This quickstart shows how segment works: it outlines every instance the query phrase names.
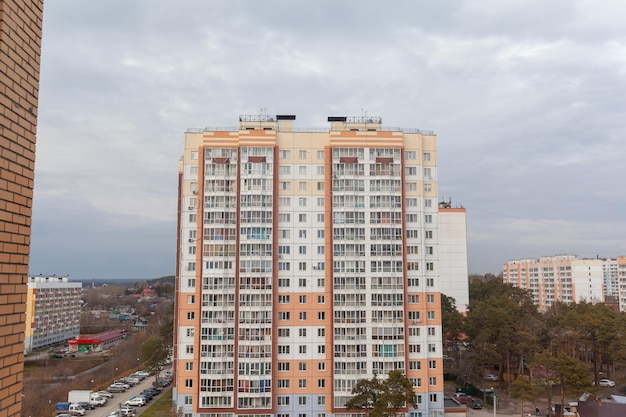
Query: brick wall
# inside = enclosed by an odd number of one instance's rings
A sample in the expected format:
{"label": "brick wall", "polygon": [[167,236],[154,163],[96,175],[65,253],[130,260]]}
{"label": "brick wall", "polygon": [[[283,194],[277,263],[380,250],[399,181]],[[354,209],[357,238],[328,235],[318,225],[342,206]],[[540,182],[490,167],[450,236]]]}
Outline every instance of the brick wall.
{"label": "brick wall", "polygon": [[41,43],[43,7],[43,0],[0,0],[0,417],[20,416],[23,373],[23,350],[25,311],[33,189]]}

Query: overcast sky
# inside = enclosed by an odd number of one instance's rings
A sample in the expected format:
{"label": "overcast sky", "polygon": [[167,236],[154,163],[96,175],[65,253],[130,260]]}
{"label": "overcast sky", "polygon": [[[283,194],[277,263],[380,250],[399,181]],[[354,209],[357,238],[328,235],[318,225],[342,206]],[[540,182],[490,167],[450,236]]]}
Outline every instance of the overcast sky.
{"label": "overcast sky", "polygon": [[384,125],[432,130],[438,135],[438,176],[441,196],[467,208],[469,273],[498,273],[507,260],[567,253],[585,257],[626,255],[626,122],[626,9],[622,0],[527,0],[349,1],[66,0],[45,2],[30,274],[68,275],[72,278],[154,278],[175,273],[177,171],[186,128],[238,126],[238,114],[296,114],[296,127],[328,127],[327,116],[380,115]]}

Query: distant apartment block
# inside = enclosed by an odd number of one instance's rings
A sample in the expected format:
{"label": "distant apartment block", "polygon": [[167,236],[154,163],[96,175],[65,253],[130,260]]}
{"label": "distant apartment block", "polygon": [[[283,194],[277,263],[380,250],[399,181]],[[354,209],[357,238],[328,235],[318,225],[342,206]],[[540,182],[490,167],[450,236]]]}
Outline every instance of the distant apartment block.
{"label": "distant apartment block", "polygon": [[26,301],[33,191],[41,45],[43,0],[22,1],[5,0],[0,2],[0,348],[0,415],[4,417],[20,416],[21,412]]}
{"label": "distant apartment block", "polygon": [[[439,202],[439,253],[440,275],[440,292],[455,299],[457,310],[462,313],[466,313],[469,302],[469,293],[467,247],[467,230],[466,209],[460,205],[455,207],[449,202]],[[427,254],[432,250],[427,247]]]}
{"label": "distant apartment block", "polygon": [[503,281],[529,291],[534,302],[540,311],[545,311],[557,302],[571,303],[576,302],[587,302],[596,303],[604,301],[604,285],[603,259],[581,259],[574,255],[560,255],[558,256],[542,257],[538,259],[523,259],[510,261],[503,266]]}
{"label": "distant apartment block", "polygon": [[[328,117],[328,128],[293,128],[295,116],[241,115],[238,127],[186,131],[184,154],[180,161],[175,336],[175,383],[172,399],[186,417],[233,416],[288,417],[351,417],[344,405],[357,381],[399,369],[411,380],[419,401],[419,410],[405,410],[411,417],[444,415],[441,309],[440,298],[442,278],[436,135],[415,129],[384,128],[379,117]],[[456,220],[449,220],[449,241],[464,240]],[[460,274],[457,262],[462,263],[455,250],[450,250],[448,269]]]}
{"label": "distant apartment block", "polygon": [[626,257],[616,257],[617,269],[617,276],[619,291],[618,295],[619,297],[619,310],[622,312],[626,312]]}
{"label": "distant apartment block", "polygon": [[70,282],[67,277],[49,277],[37,276],[28,278],[28,287],[26,309],[25,353],[62,342],[80,336],[80,322],[82,287],[82,282]]}

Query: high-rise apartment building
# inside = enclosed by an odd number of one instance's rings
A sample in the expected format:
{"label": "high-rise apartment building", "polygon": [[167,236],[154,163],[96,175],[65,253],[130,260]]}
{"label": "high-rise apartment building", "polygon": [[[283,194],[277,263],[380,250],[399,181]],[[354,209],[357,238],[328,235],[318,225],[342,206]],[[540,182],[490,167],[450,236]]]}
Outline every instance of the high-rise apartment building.
{"label": "high-rise apartment building", "polygon": [[503,281],[523,289],[529,290],[533,301],[540,311],[545,311],[557,302],[571,303],[576,302],[587,302],[596,303],[604,301],[603,276],[603,259],[581,259],[574,255],[560,255],[558,256],[542,257],[538,259],[523,259],[510,261],[503,266]]}
{"label": "high-rise apartment building", "polygon": [[[466,209],[460,205],[455,207],[449,202],[439,202],[439,262],[440,292],[454,299],[457,310],[462,313],[466,313],[469,302],[468,264],[467,253],[467,232]],[[425,176],[428,171],[425,167]]]}
{"label": "high-rise apartment building", "polygon": [[9,417],[19,416],[21,411],[24,339],[28,265],[33,189],[41,43],[43,0],[22,1],[2,0],[0,4],[0,348],[0,415]]}
{"label": "high-rise apartment building", "polygon": [[237,415],[308,417],[349,416],[344,405],[357,381],[400,369],[412,382],[419,401],[419,410],[406,410],[414,417],[444,414],[438,227],[437,151],[435,134],[412,129],[384,128],[379,117],[329,117],[330,128],[293,129],[294,116],[242,116],[238,128],[189,130],[185,135],[185,149],[180,164],[177,292],[175,332],[175,375],[174,402],[186,417],[231,417]]}
{"label": "high-rise apartment building", "polygon": [[27,307],[26,312],[25,353],[74,338],[80,336],[80,321],[82,290],[82,282],[70,282],[68,277],[44,276],[28,277]]}

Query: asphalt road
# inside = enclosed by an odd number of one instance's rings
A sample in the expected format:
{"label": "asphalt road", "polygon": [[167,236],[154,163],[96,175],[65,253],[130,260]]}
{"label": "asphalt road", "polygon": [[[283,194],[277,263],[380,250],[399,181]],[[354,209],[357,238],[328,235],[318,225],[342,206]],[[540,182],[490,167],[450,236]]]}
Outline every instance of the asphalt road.
{"label": "asphalt road", "polygon": [[[123,393],[113,393],[113,397],[109,399],[105,405],[101,407],[97,407],[93,410],[89,410],[85,413],[85,417],[105,417],[123,405],[125,401],[138,394],[145,389],[152,387],[152,385],[155,380],[155,376],[149,376],[135,386]],[[163,392],[142,407],[135,407],[137,417],[151,404],[162,395],[162,394],[167,388],[162,391]]]}

